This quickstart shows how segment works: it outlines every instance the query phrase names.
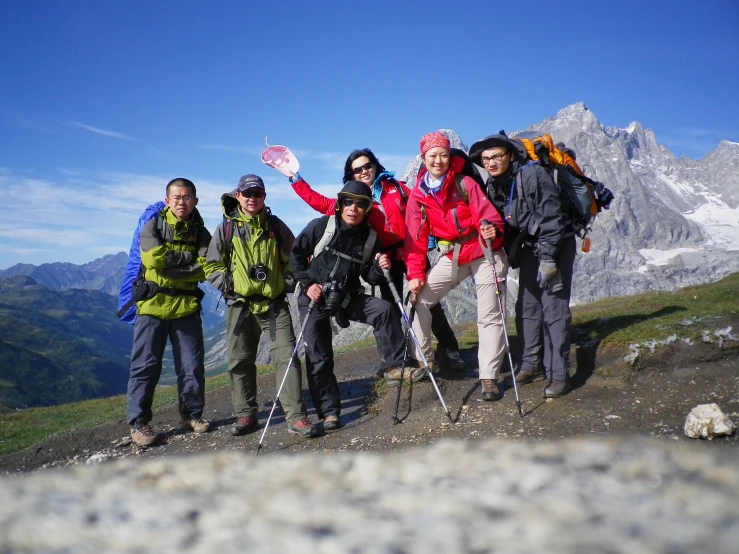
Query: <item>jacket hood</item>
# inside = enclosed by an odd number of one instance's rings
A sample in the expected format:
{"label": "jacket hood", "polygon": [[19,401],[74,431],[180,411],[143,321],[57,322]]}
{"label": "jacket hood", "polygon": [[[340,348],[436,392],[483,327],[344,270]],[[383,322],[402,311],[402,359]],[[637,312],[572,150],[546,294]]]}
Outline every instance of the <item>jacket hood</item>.
{"label": "jacket hood", "polygon": [[512,152],[515,159],[520,160],[525,159],[526,155],[525,149],[521,143],[510,138],[502,134],[494,134],[486,137],[476,142],[470,147],[469,156],[473,163],[482,166],[481,157],[482,152],[488,149],[498,147],[504,148]]}

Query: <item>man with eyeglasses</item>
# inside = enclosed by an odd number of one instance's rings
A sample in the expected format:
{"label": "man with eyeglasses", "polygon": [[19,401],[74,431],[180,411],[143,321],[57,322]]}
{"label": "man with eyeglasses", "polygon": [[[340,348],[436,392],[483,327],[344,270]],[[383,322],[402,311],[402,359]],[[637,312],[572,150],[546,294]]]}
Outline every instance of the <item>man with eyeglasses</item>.
{"label": "man with eyeglasses", "polygon": [[196,207],[198,202],[195,185],[189,179],[177,178],[168,183],[166,189],[165,208],[142,227],[140,235],[142,273],[137,288],[137,315],[134,325],[132,357],[127,396],[127,419],[131,427],[132,441],[139,446],[150,446],[158,438],[150,425],[154,392],[160,377],[164,350],[168,339],[171,343],[177,380],[178,398],[180,415],[188,428],[197,433],[207,432],[210,424],[202,417],[204,406],[204,346],[200,304],[203,294],[198,287],[198,282],[206,280],[203,266],[211,237]]}
{"label": "man with eyeglasses", "polygon": [[558,398],[569,392],[570,342],[571,313],[569,306],[576,248],[573,229],[561,202],[557,185],[547,170],[538,163],[527,163],[523,145],[501,133],[489,136],[473,144],[470,150],[471,161],[485,168],[489,175],[486,182],[487,196],[504,217],[506,225],[504,246],[512,268],[519,267],[519,291],[516,306],[516,324],[522,351],[519,371],[516,380],[522,384],[538,381],[547,381],[542,393],[545,398]]}
{"label": "man with eyeglasses", "polygon": [[[348,181],[342,189],[335,204],[335,215],[321,217],[312,221],[297,238],[291,254],[291,263],[303,292],[298,299],[301,321],[305,318],[311,303],[315,303],[305,329],[305,356],[309,391],[318,417],[324,420],[324,430],[338,429],[341,425],[340,416],[341,408],[339,387],[334,373],[334,366],[330,317],[335,316],[340,325],[348,325],[349,320],[373,326],[383,371],[400,373],[404,354],[404,339],[401,325],[392,304],[385,300],[365,294],[360,281],[360,276],[371,285],[377,285],[383,278],[383,269],[390,269],[390,258],[382,252],[376,233],[367,223],[367,214],[372,208],[372,193],[368,185],[359,181]],[[423,370],[417,369],[405,372],[417,379],[424,376]]]}
{"label": "man with eyeglasses", "polygon": [[248,174],[241,177],[235,190],[230,194],[224,194],[221,199],[224,220],[217,228],[207,255],[206,272],[209,282],[221,291],[227,303],[226,322],[228,369],[232,390],[232,399],[237,420],[230,431],[235,436],[248,434],[258,428],[257,378],[256,361],[260,337],[263,331],[268,330],[270,337],[270,352],[275,371],[277,387],[285,379],[279,399],[288,425],[287,431],[303,438],[317,437],[320,431],[308,418],[301,394],[302,376],[300,359],[294,359],[289,373],[285,376],[296,341],[287,295],[294,290],[294,276],[289,265],[289,254],[294,242],[294,236],[285,223],[273,214],[265,204],[266,192],[263,180],[258,175]]}

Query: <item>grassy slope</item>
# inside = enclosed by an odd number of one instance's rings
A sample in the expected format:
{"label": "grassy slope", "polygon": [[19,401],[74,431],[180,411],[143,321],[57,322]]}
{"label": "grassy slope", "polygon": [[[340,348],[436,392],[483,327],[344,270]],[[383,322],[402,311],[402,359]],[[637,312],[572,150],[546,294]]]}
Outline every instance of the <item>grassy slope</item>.
{"label": "grassy slope", "polygon": [[[727,322],[737,319],[739,291],[739,274],[733,274],[716,283],[687,288],[674,292],[651,292],[629,297],[616,297],[573,308],[574,333],[579,343],[597,342],[599,350],[627,350],[628,345],[649,340],[660,340],[674,334],[681,338],[700,339],[703,330],[713,331],[726,326]],[[0,455],[23,449],[53,434],[121,419],[125,413],[125,395],[110,398],[93,400],[47,408],[31,409],[0,416]],[[176,390],[172,387],[158,387],[155,397],[154,408],[176,401]],[[475,325],[466,325],[460,341],[462,348],[477,344]],[[222,375],[206,379],[206,390],[228,385],[228,376]],[[374,339],[368,339],[338,351],[354,350],[374,346]],[[259,371],[268,371],[272,366],[265,366]],[[733,342],[731,348],[738,348]]]}

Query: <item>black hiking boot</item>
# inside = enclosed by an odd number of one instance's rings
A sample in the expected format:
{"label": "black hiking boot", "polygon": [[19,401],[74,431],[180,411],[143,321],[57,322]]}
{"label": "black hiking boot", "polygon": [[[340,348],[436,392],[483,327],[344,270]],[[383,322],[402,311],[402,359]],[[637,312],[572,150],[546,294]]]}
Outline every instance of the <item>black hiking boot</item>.
{"label": "black hiking boot", "polygon": [[563,396],[569,392],[570,388],[569,381],[565,380],[557,380],[551,379],[548,384],[542,391],[542,393],[544,398],[558,398]]}
{"label": "black hiking boot", "polygon": [[230,431],[232,435],[236,436],[240,436],[245,435],[254,431],[258,429],[258,421],[256,417],[252,416],[246,416],[242,417],[239,417],[235,423],[232,427]]}
{"label": "black hiking boot", "polygon": [[465,368],[465,362],[461,357],[458,350],[454,350],[438,347],[435,354],[436,361],[442,366],[454,371],[463,371]]}
{"label": "black hiking boot", "polygon": [[329,430],[335,430],[339,429],[342,425],[340,419],[338,415],[328,415],[324,420],[324,430],[328,431]]}

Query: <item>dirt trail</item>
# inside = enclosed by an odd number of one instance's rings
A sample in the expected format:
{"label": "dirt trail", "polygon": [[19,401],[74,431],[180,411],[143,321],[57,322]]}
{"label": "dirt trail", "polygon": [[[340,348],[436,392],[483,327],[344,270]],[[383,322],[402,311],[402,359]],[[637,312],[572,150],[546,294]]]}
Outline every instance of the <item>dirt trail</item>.
{"label": "dirt trail", "polygon": [[[627,382],[595,376],[592,368],[609,363],[605,356],[582,349],[573,351],[574,389],[562,399],[543,401],[539,382],[518,388],[526,416],[519,418],[512,389],[506,390],[504,399],[493,403],[481,402],[476,370],[476,348],[461,352],[469,367],[462,373],[442,371],[438,385],[456,423],[450,425],[432,386],[427,380],[403,389],[399,414],[402,422],[394,426],[391,418],[395,404],[395,388],[375,395],[375,374],[380,365],[374,348],[338,355],[336,367],[341,389],[343,428],[308,441],[287,433],[281,409],[277,408],[259,456],[308,450],[329,452],[342,450],[393,451],[443,438],[472,439],[495,437],[549,439],[582,435],[643,434],[688,442],[682,431],[686,415],[696,404],[716,402],[735,423],[739,423],[739,349],[721,350],[710,344],[678,345],[664,347],[643,358],[645,366]],[[212,432],[199,436],[180,429],[176,405],[167,406],[155,413],[153,424],[164,437],[159,446],[140,448],[127,444],[128,428],[123,420],[56,436],[26,450],[0,457],[0,473],[16,473],[124,457],[148,457],[229,449],[254,452],[267,417],[275,389],[272,373],[259,379],[260,431],[244,437],[232,437],[228,430],[233,421],[229,387],[207,393],[205,416],[212,421]],[[703,443],[710,447],[735,447],[739,442],[738,434]],[[622,352],[609,354],[613,358],[623,357]],[[309,415],[315,421],[312,409]]]}

